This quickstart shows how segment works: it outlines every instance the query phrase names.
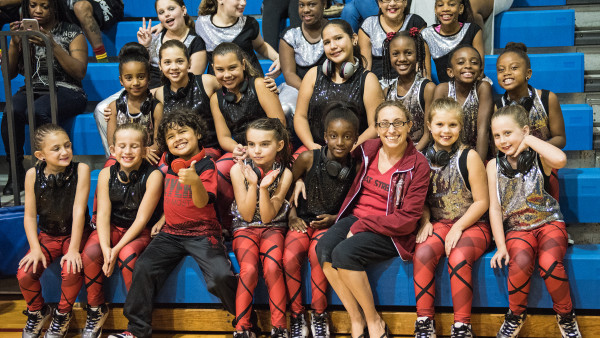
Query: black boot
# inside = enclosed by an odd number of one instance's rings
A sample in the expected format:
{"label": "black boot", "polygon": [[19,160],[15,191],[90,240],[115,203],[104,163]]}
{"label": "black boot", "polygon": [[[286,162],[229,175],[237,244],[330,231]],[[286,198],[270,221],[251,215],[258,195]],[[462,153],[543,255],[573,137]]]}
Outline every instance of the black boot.
{"label": "black boot", "polygon": [[[25,170],[22,163],[23,159],[17,159],[17,179],[18,183],[19,191],[24,191]],[[6,184],[3,189],[3,195],[14,195],[13,186],[13,180],[11,166],[10,161],[9,164],[8,179]]]}

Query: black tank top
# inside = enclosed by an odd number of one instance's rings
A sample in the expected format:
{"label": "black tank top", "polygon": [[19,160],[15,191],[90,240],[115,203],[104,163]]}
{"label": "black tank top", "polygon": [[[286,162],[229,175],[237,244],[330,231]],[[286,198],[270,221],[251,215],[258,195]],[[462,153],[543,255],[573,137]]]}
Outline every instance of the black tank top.
{"label": "black tank top", "polygon": [[[46,166],[46,162],[41,162],[36,165],[36,177],[34,187],[37,213],[39,216],[38,226],[41,231],[53,236],[71,235],[73,220],[73,206],[77,188],[78,176],[78,168],[79,162],[72,162],[63,173],[58,174],[55,179],[47,178],[44,172]],[[86,206],[84,229],[88,228],[90,223],[89,211]]]}
{"label": "black tank top", "polygon": [[195,75],[192,73],[188,73],[189,79],[188,85],[174,92],[170,88],[168,84],[163,87],[164,108],[163,106],[164,115],[183,107],[190,109],[206,122],[207,126],[207,131],[201,141],[203,146],[207,148],[217,148],[219,147],[210,106],[210,100],[205,91],[202,80],[202,75]]}
{"label": "black tank top", "polygon": [[307,199],[300,198],[298,204],[297,213],[298,217],[308,222],[315,220],[317,215],[326,214],[337,214],[351,186],[356,175],[354,161],[348,161],[347,165],[350,165],[350,172],[346,179],[341,179],[329,175],[325,167],[325,163],[320,152],[325,151],[325,148],[313,150],[313,164],[305,176],[304,180],[306,189]]}
{"label": "black tank top", "polygon": [[246,91],[241,93],[242,95],[238,102],[230,102],[225,99],[225,92],[222,90],[218,90],[217,93],[219,107],[234,140],[239,143],[245,144],[245,132],[248,124],[258,119],[267,117],[266,113],[263,109],[259,101],[255,88],[255,77],[248,78],[248,85]]}
{"label": "black tank top", "polygon": [[312,96],[310,98],[307,116],[312,137],[315,143],[325,146],[324,133],[324,122],[323,109],[329,103],[335,100],[355,104],[359,112],[359,134],[368,128],[367,115],[363,100],[365,80],[367,76],[370,72],[361,67],[347,80],[343,83],[338,84],[334,82],[319,69],[317,69],[317,74]]}
{"label": "black tank top", "polygon": [[[118,162],[110,167],[110,174],[108,183],[109,187],[109,196],[111,203],[111,211],[110,224],[122,228],[130,228],[135,219],[142,200],[146,191],[146,184],[149,177],[157,169],[144,160],[137,172],[137,177],[135,180],[130,176],[130,182],[126,183],[122,183],[117,176],[121,166]],[[161,204],[159,202],[146,226],[153,226],[161,216],[162,212]]]}

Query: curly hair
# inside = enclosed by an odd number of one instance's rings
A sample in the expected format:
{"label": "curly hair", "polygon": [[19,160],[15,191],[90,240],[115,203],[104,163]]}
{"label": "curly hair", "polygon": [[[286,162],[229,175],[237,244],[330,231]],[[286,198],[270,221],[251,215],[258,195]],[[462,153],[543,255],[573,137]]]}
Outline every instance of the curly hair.
{"label": "curly hair", "polygon": [[[190,109],[185,107],[181,107],[173,110],[167,114],[164,115],[159,125],[157,139],[156,141],[161,152],[168,152],[169,150],[166,141],[166,135],[169,129],[176,129],[184,127],[190,127],[197,135],[204,136],[208,130],[206,122]],[[197,144],[202,147],[201,139]]]}

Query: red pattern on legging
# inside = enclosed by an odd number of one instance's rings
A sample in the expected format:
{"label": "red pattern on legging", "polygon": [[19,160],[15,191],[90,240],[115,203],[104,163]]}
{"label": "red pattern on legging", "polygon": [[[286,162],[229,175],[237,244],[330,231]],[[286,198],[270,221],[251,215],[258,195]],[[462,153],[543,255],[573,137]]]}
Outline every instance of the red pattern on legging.
{"label": "red pattern on legging", "polygon": [[306,233],[302,233],[295,231],[288,231],[285,240],[285,250],[283,256],[283,265],[285,273],[288,297],[290,304],[291,310],[293,314],[300,314],[304,312],[304,308],[302,304],[302,282],[301,269],[308,253],[311,270],[311,282],[312,298],[311,305],[313,310],[320,314],[326,310],[327,304],[327,299],[326,292],[328,285],[327,280],[318,261],[315,248],[319,240],[328,229],[316,229],[308,227]]}
{"label": "red pattern on legging", "polygon": [[234,195],[230,177],[230,171],[234,164],[233,155],[232,153],[226,153],[217,160],[216,159],[217,177],[217,200],[216,207],[219,218],[221,222],[222,228],[231,231],[232,224],[231,205],[234,200]]}
{"label": "red pattern on legging", "polygon": [[[483,222],[479,222],[464,230],[460,239],[448,258],[448,269],[450,277],[455,322],[470,323],[471,311],[473,297],[472,274],[473,263],[480,258],[491,243],[491,231],[489,225]],[[434,305],[435,293],[435,271],[441,257],[445,255],[445,239],[453,224],[439,223],[433,223],[433,235],[428,237],[425,242],[416,244],[414,260],[414,282],[417,310],[417,316],[433,318],[435,313]]]}
{"label": "red pattern on legging", "polygon": [[306,146],[302,145],[294,152],[293,152],[292,156],[293,160],[296,160],[299,156],[302,153],[309,150]]}
{"label": "red pattern on legging", "polygon": [[563,261],[567,248],[567,234],[564,222],[554,221],[529,231],[511,231],[506,234],[506,244],[510,259],[508,267],[509,272],[508,277],[509,306],[512,312],[518,315],[524,312],[527,306],[530,287],[530,282],[536,260],[539,266],[539,272],[545,283],[553,302],[553,308],[556,313],[564,315],[572,311],[572,304],[568,277],[564,268]]}
{"label": "red pattern on legging", "polygon": [[286,316],[286,289],[282,266],[282,262],[284,239],[284,228],[263,227],[265,228],[247,228],[239,229],[234,232],[233,248],[240,267],[238,286],[236,294],[236,330],[251,329],[250,319],[252,311],[252,302],[255,289],[258,281],[259,264],[259,257],[262,264],[263,274],[268,290],[272,327],[287,328]]}
{"label": "red pattern on legging", "polygon": [[[27,307],[29,311],[36,311],[41,310],[45,302],[42,296],[40,278],[45,269],[40,261],[34,274],[32,265],[26,273],[23,267],[17,271],[17,278],[23,296],[27,303]],[[58,306],[59,312],[64,313],[70,312],[82,285],[83,279],[81,273],[71,273],[67,271],[67,264],[63,264],[61,271],[61,297]],[[45,257],[48,266],[55,260],[68,252],[71,239],[71,235],[61,236],[52,236],[45,233],[41,232],[38,237],[42,253]],[[79,250],[81,250],[86,242],[87,234],[83,233]]]}
{"label": "red pattern on legging", "polygon": [[[84,268],[84,279],[87,290],[87,298],[89,306],[98,306],[105,303],[103,285],[105,276],[102,270],[104,259],[100,245],[97,231],[93,231],[86,244],[82,254],[82,260]],[[142,252],[150,242],[150,229],[144,228],[137,238],[131,241],[120,250],[117,260],[117,266],[121,271],[127,290],[129,290],[132,280],[133,269],[137,260]],[[111,225],[110,230],[110,237],[111,247],[114,247],[122,238],[128,229],[116,227]]]}

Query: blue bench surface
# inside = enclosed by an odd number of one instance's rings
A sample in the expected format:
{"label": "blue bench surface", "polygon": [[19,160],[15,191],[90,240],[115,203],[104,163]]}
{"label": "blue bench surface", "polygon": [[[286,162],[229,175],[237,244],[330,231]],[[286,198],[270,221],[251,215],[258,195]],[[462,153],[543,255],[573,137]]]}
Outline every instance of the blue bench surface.
{"label": "blue bench surface", "polygon": [[507,43],[512,41],[525,43],[529,47],[542,47],[573,46],[575,34],[575,12],[572,8],[563,10],[543,10],[521,11],[512,11],[504,12],[496,16],[495,20],[494,35],[494,48],[503,48]]}
{"label": "blue bench surface", "polygon": [[[600,247],[596,245],[576,245],[568,249],[565,259],[565,265],[571,285],[571,296],[576,309],[600,309],[600,290],[596,287],[600,274]],[[394,258],[375,265],[367,270],[377,306],[415,306],[415,297],[413,281],[413,263],[404,262],[399,258]],[[203,303],[218,304],[220,300],[208,292],[201,272],[195,261],[189,256],[181,261],[171,274],[155,299],[156,303]],[[494,252],[486,254],[474,264],[473,279],[474,290],[473,307],[493,307],[508,308],[507,268],[492,270],[489,265]],[[436,271],[436,306],[452,306],[447,260],[443,258]],[[54,263],[42,276],[43,296],[47,302],[57,302],[60,297],[60,272],[58,264]],[[543,281],[537,269],[533,273],[531,291],[529,297],[529,308],[552,308],[552,302]],[[126,290],[119,271],[105,282],[105,292],[107,301],[115,303],[125,303]],[[262,278],[255,292],[255,304],[268,304],[268,294]],[[310,273],[305,265],[303,280],[303,300],[305,304],[310,304]],[[330,289],[328,293],[329,305],[342,305],[336,294]],[[83,289],[78,297],[80,301],[86,301],[86,293]],[[230,258],[235,262],[235,257],[230,253]]]}
{"label": "blue bench surface", "polygon": [[597,204],[600,199],[600,168],[578,168],[576,169],[562,169],[558,171],[558,175],[560,187],[560,195],[559,200],[564,218],[567,223],[587,223],[600,222],[600,209]]}

